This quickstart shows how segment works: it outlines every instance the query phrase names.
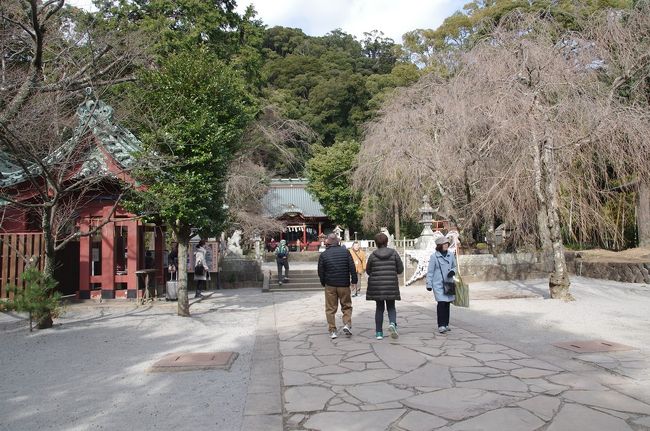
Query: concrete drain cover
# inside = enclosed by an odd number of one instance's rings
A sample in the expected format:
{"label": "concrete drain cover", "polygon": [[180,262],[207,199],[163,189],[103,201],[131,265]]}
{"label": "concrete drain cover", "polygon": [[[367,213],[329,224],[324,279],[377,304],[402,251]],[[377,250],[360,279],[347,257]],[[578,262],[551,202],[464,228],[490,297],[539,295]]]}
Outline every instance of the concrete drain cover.
{"label": "concrete drain cover", "polygon": [[229,370],[232,364],[239,355],[235,352],[203,352],[199,353],[181,352],[167,355],[153,365],[150,370],[154,372],[171,372],[186,371],[220,369]]}
{"label": "concrete drain cover", "polygon": [[589,340],[585,341],[575,341],[559,343],[554,344],[554,346],[580,353],[593,353],[604,352],[623,351],[634,350],[633,347],[604,340]]}

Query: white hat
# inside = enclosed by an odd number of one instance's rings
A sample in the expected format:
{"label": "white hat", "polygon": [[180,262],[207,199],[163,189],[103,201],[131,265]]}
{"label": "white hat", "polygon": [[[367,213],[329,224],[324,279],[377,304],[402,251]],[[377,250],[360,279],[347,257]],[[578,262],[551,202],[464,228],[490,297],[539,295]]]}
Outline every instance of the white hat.
{"label": "white hat", "polygon": [[450,243],[449,239],[445,236],[441,236],[443,237],[440,237],[435,240],[435,244],[437,245],[441,245],[447,243],[445,244],[450,244]]}

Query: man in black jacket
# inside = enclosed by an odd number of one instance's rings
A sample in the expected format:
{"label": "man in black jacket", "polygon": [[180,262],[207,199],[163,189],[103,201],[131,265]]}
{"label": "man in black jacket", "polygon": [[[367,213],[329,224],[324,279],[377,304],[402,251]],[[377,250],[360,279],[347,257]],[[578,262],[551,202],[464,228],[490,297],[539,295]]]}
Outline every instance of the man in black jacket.
{"label": "man in black jacket", "polygon": [[335,316],[338,309],[338,302],[340,301],[343,318],[344,327],[342,329],[344,334],[348,337],[352,335],[351,328],[352,303],[350,286],[355,287],[358,281],[356,270],[352,257],[346,248],[339,245],[339,238],[334,234],[329,234],[325,242],[326,250],[319,256],[318,268],[318,272],[321,284],[325,289],[325,299],[326,315],[331,339],[337,338],[337,330],[335,320]]}

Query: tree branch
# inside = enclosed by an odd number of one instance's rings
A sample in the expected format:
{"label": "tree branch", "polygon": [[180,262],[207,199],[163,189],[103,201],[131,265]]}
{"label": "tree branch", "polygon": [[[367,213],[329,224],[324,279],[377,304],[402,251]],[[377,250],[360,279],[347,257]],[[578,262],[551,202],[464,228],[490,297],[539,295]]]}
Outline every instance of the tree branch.
{"label": "tree branch", "polygon": [[[83,232],[80,230],[70,235],[55,246],[55,251],[58,251],[62,249],[70,242],[79,238],[93,235],[95,233],[108,224],[114,221],[113,216],[118,208],[125,193],[131,189],[131,187],[126,187],[120,194],[115,201],[109,213],[103,221],[99,225],[95,226],[87,232]],[[140,218],[136,216],[136,217],[129,218],[126,220],[134,220]]]}

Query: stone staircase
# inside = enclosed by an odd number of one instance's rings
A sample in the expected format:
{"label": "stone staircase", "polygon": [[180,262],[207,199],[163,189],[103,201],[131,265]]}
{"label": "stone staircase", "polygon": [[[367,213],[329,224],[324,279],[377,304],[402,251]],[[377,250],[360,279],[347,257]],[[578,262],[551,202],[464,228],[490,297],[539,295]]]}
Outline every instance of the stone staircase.
{"label": "stone staircase", "polygon": [[284,282],[280,285],[278,282],[277,272],[272,271],[269,283],[269,290],[273,292],[295,291],[319,291],[323,290],[316,269],[298,269],[289,271],[289,281]]}

